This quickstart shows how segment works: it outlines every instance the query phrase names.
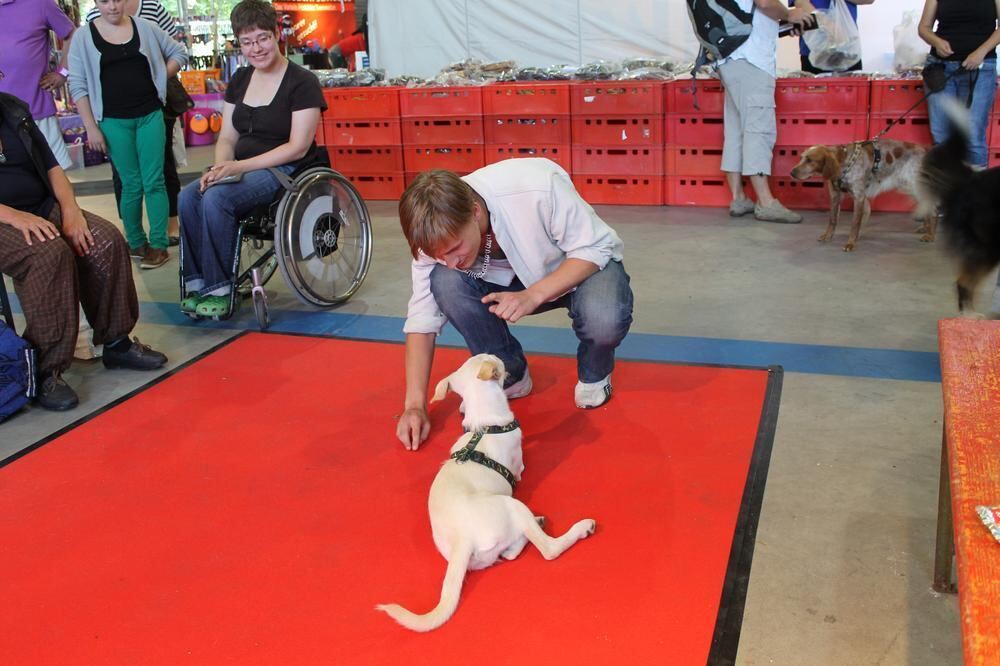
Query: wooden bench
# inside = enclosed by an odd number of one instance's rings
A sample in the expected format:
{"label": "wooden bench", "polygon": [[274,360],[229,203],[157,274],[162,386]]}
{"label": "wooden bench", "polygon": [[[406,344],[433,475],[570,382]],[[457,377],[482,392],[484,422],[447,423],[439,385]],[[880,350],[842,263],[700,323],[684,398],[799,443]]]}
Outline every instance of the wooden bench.
{"label": "wooden bench", "polygon": [[944,416],[934,588],[939,591],[954,591],[951,574],[953,556],[957,566],[957,583],[965,665],[1000,663],[1000,545],[983,525],[975,511],[976,505],[1000,505],[1000,321],[981,321],[965,319],[950,319],[939,321],[939,340],[944,406]]}

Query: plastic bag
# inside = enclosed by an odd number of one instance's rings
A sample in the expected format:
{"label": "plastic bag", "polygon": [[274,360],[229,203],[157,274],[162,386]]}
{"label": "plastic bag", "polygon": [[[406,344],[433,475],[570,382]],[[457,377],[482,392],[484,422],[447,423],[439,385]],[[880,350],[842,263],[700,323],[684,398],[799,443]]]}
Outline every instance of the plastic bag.
{"label": "plastic bag", "polygon": [[188,164],[183,127],[180,122],[176,122],[174,126],[171,146],[175,161],[177,167],[187,167]]}
{"label": "plastic bag", "polygon": [[809,60],[816,68],[827,71],[844,71],[856,65],[861,59],[861,42],[858,28],[846,5],[845,0],[832,0],[828,10],[817,10],[818,29],[804,32],[802,37],[810,51]]}
{"label": "plastic bag", "polygon": [[919,69],[924,65],[929,51],[929,46],[919,37],[917,24],[918,23],[917,11],[908,11],[903,14],[902,22],[894,28],[894,68],[898,73],[915,68]]}

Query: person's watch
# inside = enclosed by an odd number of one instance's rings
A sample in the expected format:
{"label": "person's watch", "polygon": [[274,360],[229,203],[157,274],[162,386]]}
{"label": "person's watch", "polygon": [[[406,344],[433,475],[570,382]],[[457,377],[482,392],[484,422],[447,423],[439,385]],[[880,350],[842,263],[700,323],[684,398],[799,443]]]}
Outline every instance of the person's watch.
{"label": "person's watch", "polygon": [[68,79],[69,71],[66,67],[61,67],[55,72],[57,73],[64,78]]}

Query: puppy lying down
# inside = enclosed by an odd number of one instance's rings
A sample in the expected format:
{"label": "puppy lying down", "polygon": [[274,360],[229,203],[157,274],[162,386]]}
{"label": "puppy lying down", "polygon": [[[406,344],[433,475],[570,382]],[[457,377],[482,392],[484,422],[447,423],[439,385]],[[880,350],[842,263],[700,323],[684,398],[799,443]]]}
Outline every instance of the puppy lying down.
{"label": "puppy lying down", "polygon": [[444,624],[456,610],[466,571],[486,568],[500,559],[515,559],[530,540],[548,561],[557,557],[579,540],[593,534],[597,523],[591,519],[580,520],[560,537],[552,538],[542,530],[543,518],[534,515],[526,505],[512,497],[513,490],[523,471],[520,427],[510,409],[502,388],[505,371],[501,360],[493,355],[480,354],[469,359],[456,371],[438,384],[432,401],[443,400],[449,388],[463,397],[465,410],[463,425],[466,431],[451,448],[451,456],[442,466],[431,486],[428,505],[435,546],[448,562],[439,603],[429,613],[418,615],[396,604],[384,604],[376,606],[405,627],[415,631],[430,631]]}

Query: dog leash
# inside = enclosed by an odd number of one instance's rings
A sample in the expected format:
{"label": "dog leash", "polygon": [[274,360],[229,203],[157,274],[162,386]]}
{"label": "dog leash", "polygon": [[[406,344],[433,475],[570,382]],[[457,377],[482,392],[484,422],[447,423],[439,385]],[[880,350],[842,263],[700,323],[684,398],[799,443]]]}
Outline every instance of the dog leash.
{"label": "dog leash", "polygon": [[450,459],[455,460],[457,464],[463,464],[470,460],[486,467],[498,473],[511,485],[512,491],[516,488],[517,481],[514,475],[508,468],[475,449],[485,434],[500,434],[510,432],[521,427],[516,419],[504,426],[490,426],[476,431],[466,446],[451,455]]}

